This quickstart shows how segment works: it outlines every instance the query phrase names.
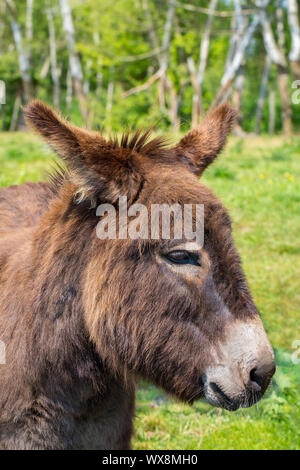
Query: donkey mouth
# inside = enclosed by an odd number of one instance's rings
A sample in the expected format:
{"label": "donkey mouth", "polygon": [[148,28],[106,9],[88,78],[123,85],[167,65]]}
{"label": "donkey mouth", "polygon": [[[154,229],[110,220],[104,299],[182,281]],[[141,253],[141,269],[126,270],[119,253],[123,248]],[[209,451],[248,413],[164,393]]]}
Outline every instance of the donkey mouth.
{"label": "donkey mouth", "polygon": [[244,394],[243,394],[237,398],[230,398],[221,388],[221,387],[214,382],[209,382],[205,387],[205,397],[208,403],[216,407],[223,408],[230,411],[235,411],[240,408],[246,408],[250,407],[260,400],[263,394],[254,391],[249,389],[246,389]]}
{"label": "donkey mouth", "polygon": [[[209,402],[213,401],[215,403],[211,403],[215,406],[221,407],[226,409],[230,411],[234,411],[238,409],[241,405],[240,401],[236,400],[232,400],[215,382],[210,382],[209,385],[210,389],[213,391],[214,397],[211,397],[210,395],[206,397]],[[217,404],[216,402],[217,399]]]}

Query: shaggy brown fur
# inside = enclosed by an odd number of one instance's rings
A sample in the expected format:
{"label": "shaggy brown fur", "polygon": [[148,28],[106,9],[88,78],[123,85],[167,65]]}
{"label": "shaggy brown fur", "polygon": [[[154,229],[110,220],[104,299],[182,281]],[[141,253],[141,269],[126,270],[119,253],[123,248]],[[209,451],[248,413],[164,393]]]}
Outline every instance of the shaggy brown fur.
{"label": "shaggy brown fur", "polygon": [[[125,135],[119,145],[116,141],[106,141],[99,134],[76,128],[63,120],[42,102],[34,101],[25,110],[27,121],[41,134],[65,162],[69,171],[50,183],[27,184],[0,189],[0,339],[6,344],[6,364],[0,364],[0,449],[127,449],[130,445],[136,380],[140,377],[146,378],[180,399],[190,402],[203,395],[203,373],[214,361],[212,347],[224,338],[228,319],[221,311],[230,311],[232,321],[250,322],[258,320],[258,313],[252,299],[232,240],[230,219],[222,205],[210,190],[200,183],[197,178],[222,149],[234,119],[235,112],[226,103],[214,111],[200,128],[193,130],[174,148],[167,148],[161,139],[149,140],[149,134]],[[96,236],[97,215],[94,207],[103,201],[115,204],[119,195],[127,195],[129,205],[136,201],[149,207],[154,203],[203,203],[205,207],[205,243],[201,255],[201,270],[194,276],[187,274],[182,276],[168,269],[161,256],[174,246],[174,240],[100,240]]]}

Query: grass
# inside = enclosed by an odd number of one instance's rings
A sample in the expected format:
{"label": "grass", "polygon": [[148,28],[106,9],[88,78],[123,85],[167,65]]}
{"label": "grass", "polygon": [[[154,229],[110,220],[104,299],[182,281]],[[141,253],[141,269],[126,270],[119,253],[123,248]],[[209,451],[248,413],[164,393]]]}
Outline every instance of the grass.
{"label": "grass", "polygon": [[[300,253],[299,239],[300,227],[300,138],[265,138],[231,139],[226,151],[212,167],[207,170],[203,179],[222,200],[229,210],[234,221],[234,236],[255,301],[261,313],[265,326],[276,352],[277,370],[272,386],[264,399],[254,407],[233,413],[213,408],[201,400],[190,407],[168,398],[162,391],[149,384],[142,383],[138,392],[135,424],[136,434],[133,443],[134,449],[300,449],[300,350],[298,364],[292,363],[293,342],[300,339],[300,291],[299,287],[300,271],[299,265]],[[51,154],[40,140],[31,134],[20,133],[0,134],[0,185],[18,184],[24,181],[37,181],[45,178],[45,170],[50,170]]]}

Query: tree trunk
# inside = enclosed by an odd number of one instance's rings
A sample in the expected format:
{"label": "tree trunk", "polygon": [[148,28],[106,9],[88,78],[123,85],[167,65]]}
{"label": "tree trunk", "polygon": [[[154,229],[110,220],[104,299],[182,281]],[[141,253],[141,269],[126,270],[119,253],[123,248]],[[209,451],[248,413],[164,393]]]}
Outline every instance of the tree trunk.
{"label": "tree trunk", "polygon": [[231,29],[230,38],[229,49],[227,55],[224,69],[225,71],[229,69],[231,63],[232,63],[236,50],[237,43],[236,39],[237,29],[237,20],[236,15],[234,15],[231,20],[231,24],[230,31]]}
{"label": "tree trunk", "polygon": [[48,22],[49,40],[50,55],[51,69],[51,74],[53,85],[53,101],[55,108],[60,109],[60,94],[59,73],[57,63],[56,43],[55,34],[55,28],[53,18],[53,14],[51,6],[51,3],[48,3],[48,8],[46,9],[46,13]]}
{"label": "tree trunk", "polygon": [[240,67],[238,71],[234,86],[232,102],[233,106],[237,112],[237,119],[234,127],[234,131],[235,135],[243,135],[244,133],[242,127],[242,97],[244,85],[245,77],[245,67],[244,62]]}
{"label": "tree trunk", "polygon": [[288,21],[290,29],[291,39],[291,47],[289,55],[289,58],[293,75],[295,80],[300,80],[300,33],[299,18],[299,14],[297,0],[288,0]]}
{"label": "tree trunk", "polygon": [[266,55],[264,69],[261,82],[260,91],[257,108],[256,113],[256,121],[255,132],[258,136],[260,133],[261,125],[263,110],[265,102],[267,87],[270,72],[271,66],[271,60],[269,55]]}
{"label": "tree trunk", "polygon": [[158,49],[160,45],[159,44],[158,36],[157,35],[152,19],[150,12],[149,5],[147,0],[142,0],[142,6],[144,13],[145,11],[145,16],[149,24],[149,36],[151,44],[153,48],[154,49]]}
{"label": "tree trunk", "polygon": [[19,92],[18,92],[15,98],[13,109],[12,118],[11,116],[9,131],[13,131],[17,130],[18,126],[19,117],[19,113],[21,106],[22,102],[21,95],[23,93]]}
{"label": "tree trunk", "polygon": [[4,131],[5,129],[5,125],[6,109],[6,105],[5,107],[6,101],[6,89],[5,82],[1,80],[0,81],[0,101],[1,119],[1,130]]}
{"label": "tree trunk", "polygon": [[[103,80],[102,65],[102,59],[100,55],[99,56],[97,60],[98,66],[96,77],[96,87],[95,92],[96,96],[100,98],[101,96],[101,89]],[[99,31],[98,33],[99,25],[93,32],[93,39],[95,47],[98,49],[100,48],[100,40]]]}
{"label": "tree trunk", "polygon": [[169,56],[169,46],[171,38],[171,33],[174,16],[176,4],[176,0],[169,0],[168,9],[164,28],[164,32],[162,42],[162,52],[159,63],[160,61],[161,76],[159,82],[159,101],[161,109],[165,111],[165,94],[166,78],[166,74],[168,66]]}
{"label": "tree trunk", "polygon": [[[292,113],[290,91],[288,69],[287,62],[282,49],[276,44],[271,26],[266,14],[264,12],[263,17],[263,34],[266,51],[272,61],[276,64],[278,72],[278,86],[280,94],[282,107],[282,127],[284,135],[290,135],[292,132]],[[281,36],[282,25],[281,24],[282,17],[277,12],[277,31],[278,31],[281,44],[283,40]]]}
{"label": "tree trunk", "polygon": [[66,79],[66,108],[68,113],[72,112],[71,111],[72,101],[73,94],[73,90],[72,77],[70,64],[69,66]]}
{"label": "tree trunk", "polygon": [[[279,64],[278,69],[278,82],[279,90],[282,102],[282,111],[283,131],[285,135],[291,135],[293,130],[292,121],[292,110],[291,103],[289,79],[289,75],[287,63],[285,58],[286,65],[282,67]],[[284,25],[283,11],[281,7],[276,8],[277,26],[278,45],[283,55],[284,55],[285,42]]]}
{"label": "tree trunk", "polygon": [[66,39],[69,54],[70,64],[70,69],[73,85],[75,96],[77,97],[81,114],[85,124],[88,120],[88,109],[86,97],[83,90],[83,77],[81,64],[78,55],[76,51],[75,42],[75,36],[73,23],[71,11],[70,6],[68,0],[60,0],[60,4],[64,31]]}
{"label": "tree trunk", "polygon": [[179,104],[179,97],[174,87],[170,90],[170,118],[173,132],[178,133],[180,128],[180,121],[178,116]]}
{"label": "tree trunk", "polygon": [[19,67],[23,85],[23,99],[26,104],[30,100],[32,96],[32,83],[30,71],[30,57],[28,54],[28,50],[24,47],[22,35],[20,26],[16,18],[16,9],[13,0],[6,0],[6,4],[8,8],[9,17],[15,43],[18,55]]}
{"label": "tree trunk", "polygon": [[284,54],[285,41],[284,26],[283,10],[282,8],[278,6],[276,9],[277,27],[278,46],[279,48],[282,52]]}
{"label": "tree trunk", "polygon": [[0,54],[1,56],[4,52],[5,48],[6,47],[4,42],[5,26],[5,16],[6,4],[3,2],[1,2],[0,5]]}
{"label": "tree trunk", "polygon": [[91,60],[89,60],[86,62],[86,66],[85,70],[86,74],[86,78],[83,83],[83,89],[85,96],[88,96],[90,92],[90,81],[88,77],[91,70],[92,63]]}
{"label": "tree trunk", "polygon": [[272,88],[269,93],[269,125],[268,130],[270,135],[273,135],[275,131],[275,92]]}
{"label": "tree trunk", "polygon": [[252,22],[251,22],[241,40],[237,45],[235,53],[231,63],[224,73],[221,81],[221,85],[216,97],[211,106],[213,108],[223,101],[223,99],[238,71],[245,57],[245,53],[251,39],[260,21],[260,12],[254,15]]}
{"label": "tree trunk", "polygon": [[[158,90],[158,98],[161,111],[169,116],[169,117],[172,122],[172,110],[166,108],[165,90],[168,89],[170,96],[175,92],[173,83],[171,81],[167,76],[167,72],[169,59],[169,48],[171,37],[171,33],[174,16],[175,14],[176,0],[168,0],[168,6],[161,48],[158,48],[159,42],[151,17],[147,0],[143,0],[142,5],[146,17],[149,22],[149,35],[151,43],[154,49],[158,49],[158,54],[156,54],[158,59],[159,69],[151,76],[147,80],[144,84],[133,88],[122,95],[124,98],[138,92],[148,89],[155,81],[159,81]],[[169,101],[173,101],[171,97]]]}
{"label": "tree trunk", "polygon": [[105,122],[105,127],[107,132],[111,132],[111,114],[113,103],[114,87],[113,68],[111,68],[110,71],[110,76],[107,91],[106,109]]}
{"label": "tree trunk", "polygon": [[[247,30],[248,24],[249,23],[247,17],[243,16],[242,8],[240,0],[234,0],[235,15],[232,20],[231,26],[232,28],[232,32],[229,51],[227,57],[225,71],[229,69],[237,51],[238,47],[244,36]],[[230,86],[226,92],[224,93],[223,100],[227,100],[231,93],[233,87],[233,106],[235,107],[238,116],[234,128],[234,133],[237,135],[244,135],[242,127],[242,97],[244,86],[245,76],[245,58],[244,58],[236,73],[236,78],[233,86]]]}
{"label": "tree trunk", "polygon": [[26,11],[26,39],[28,42],[27,46],[28,48],[33,38],[33,24],[32,20],[33,12],[33,8],[34,0],[27,0]]}
{"label": "tree trunk", "polygon": [[[174,105],[175,101],[180,102],[173,84],[167,76],[167,72],[169,59],[169,48],[171,37],[171,33],[175,12],[176,0],[169,0],[168,8],[164,28],[164,32],[161,47],[161,52],[158,57],[159,70],[151,77],[147,80],[145,88],[143,86],[139,88],[141,91],[147,87],[147,83],[151,84],[154,80],[159,80],[158,85],[158,98],[161,111],[169,116],[173,128],[178,126],[178,105]],[[147,0],[143,0],[142,5],[146,17],[149,23],[149,35],[152,47],[155,49],[159,50],[159,40],[155,28],[154,28]],[[165,94],[166,88],[169,92],[170,100],[170,106],[168,110],[166,107],[166,99]],[[177,117],[174,122],[174,117],[177,112]],[[177,110],[175,114],[175,109]]]}
{"label": "tree trunk", "polygon": [[1,122],[2,120],[1,127],[1,131],[5,131],[5,127],[6,113],[6,107],[4,105],[0,105],[1,111]]}
{"label": "tree trunk", "polygon": [[289,76],[287,67],[281,67],[279,64],[278,69],[278,83],[279,93],[281,97],[282,109],[282,119],[283,133],[286,135],[291,135],[293,130],[292,123],[291,95],[290,90],[289,80]]}
{"label": "tree trunk", "polygon": [[188,69],[190,73],[191,81],[194,90],[192,102],[192,126],[193,128],[197,126],[199,122],[200,110],[201,88],[198,82],[195,63],[192,57],[189,57],[187,60]]}
{"label": "tree trunk", "polygon": [[197,75],[195,77],[192,81],[194,88],[193,102],[192,119],[192,126],[195,127],[199,123],[200,117],[203,113],[202,87],[204,78],[205,71],[207,63],[209,48],[211,28],[213,19],[213,15],[215,11],[217,4],[217,0],[210,0],[209,8],[209,12],[201,42],[199,56],[199,62]]}
{"label": "tree trunk", "polygon": [[291,60],[290,62],[293,75],[295,79],[296,80],[300,80],[300,65],[299,61],[293,61]]}
{"label": "tree trunk", "polygon": [[264,18],[264,9],[268,4],[270,0],[256,0],[256,5],[258,8],[257,13],[254,14],[251,22],[248,27],[243,17],[240,2],[240,0],[235,0],[235,21],[232,19],[232,28],[236,25],[237,30],[235,36],[231,41],[229,53],[227,57],[225,70],[221,82],[219,90],[210,108],[213,108],[223,101],[229,90],[233,81],[241,66],[241,65],[245,60],[246,51],[256,29],[258,25]]}

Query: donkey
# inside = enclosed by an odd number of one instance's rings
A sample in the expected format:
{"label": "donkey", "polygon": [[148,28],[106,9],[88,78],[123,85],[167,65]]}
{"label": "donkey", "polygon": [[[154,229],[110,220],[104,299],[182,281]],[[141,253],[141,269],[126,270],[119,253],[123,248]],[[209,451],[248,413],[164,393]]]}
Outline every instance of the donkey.
{"label": "donkey", "polygon": [[[229,104],[224,104],[212,111],[200,125],[186,134],[177,145],[170,147],[163,138],[150,138],[150,132],[124,134],[121,140],[107,140],[98,133],[78,128],[64,120],[43,102],[34,101],[25,108],[26,121],[41,135],[62,159],[66,169],[57,171],[48,182],[7,187],[0,190],[1,221],[0,244],[0,338],[6,346],[6,361],[0,367],[0,449],[129,449],[133,426],[135,392],[139,377],[151,381],[171,395],[189,403],[203,396],[212,405],[230,410],[251,406],[262,397],[275,370],[274,354],[251,296],[232,237],[230,218],[220,201],[198,178],[222,150],[236,114]],[[95,235],[99,219],[95,209],[104,202],[116,207],[119,196],[126,196],[128,209],[137,202],[149,208],[154,204],[204,204],[204,245],[188,237],[164,239],[161,235],[156,239],[100,238]]]}

